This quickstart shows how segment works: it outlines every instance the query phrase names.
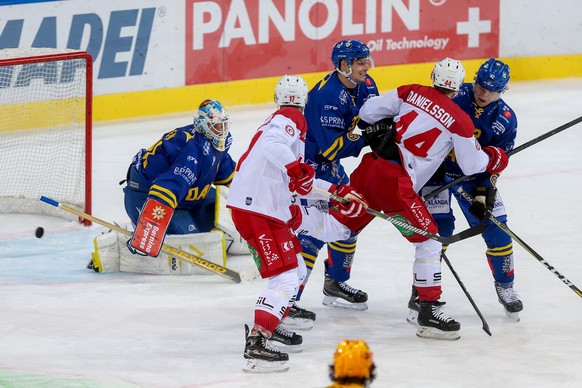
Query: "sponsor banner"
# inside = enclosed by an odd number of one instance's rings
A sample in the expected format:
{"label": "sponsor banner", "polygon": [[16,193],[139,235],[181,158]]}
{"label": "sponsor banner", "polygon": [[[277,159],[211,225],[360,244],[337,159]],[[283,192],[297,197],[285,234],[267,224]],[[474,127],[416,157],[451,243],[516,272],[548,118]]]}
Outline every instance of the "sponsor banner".
{"label": "sponsor banner", "polygon": [[331,70],[330,54],[334,43],[343,39],[358,39],[368,44],[372,51],[376,66],[437,61],[446,56],[462,59],[491,57],[499,54],[499,0],[470,0],[462,2],[451,0],[186,0],[186,84],[189,85],[274,76],[287,73],[306,73]]}
{"label": "sponsor banner", "polygon": [[160,0],[124,0],[108,1],[78,0],[76,1],[58,1],[0,7],[0,49],[38,47],[67,48],[88,51],[94,59],[94,95],[184,86],[184,1]]}

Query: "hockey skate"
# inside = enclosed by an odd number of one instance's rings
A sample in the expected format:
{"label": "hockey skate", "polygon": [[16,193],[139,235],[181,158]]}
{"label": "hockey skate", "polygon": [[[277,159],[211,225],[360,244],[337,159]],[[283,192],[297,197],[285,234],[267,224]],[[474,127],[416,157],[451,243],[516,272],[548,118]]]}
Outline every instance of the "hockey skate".
{"label": "hockey skate", "polygon": [[494,283],[499,302],[503,305],[506,315],[518,323],[520,321],[519,312],[523,310],[523,305],[511,283],[505,284],[495,282]]}
{"label": "hockey skate", "polygon": [[270,345],[277,349],[290,352],[300,352],[303,350],[302,345],[302,336],[297,334],[294,331],[286,330],[280,323],[276,328],[272,335],[268,340]]}
{"label": "hockey skate", "polygon": [[294,303],[291,307],[287,316],[283,319],[282,324],[286,329],[309,330],[313,328],[316,319],[316,315],[314,312],[301,308]]}
{"label": "hockey skate", "polygon": [[436,301],[438,302],[421,302],[418,317],[418,323],[419,327],[417,331],[417,336],[427,338],[446,340],[456,340],[460,338],[459,329],[460,331],[460,324],[456,321],[441,311],[441,307],[446,303]]}
{"label": "hockey skate", "polygon": [[259,332],[255,335],[250,335],[248,325],[245,325],[245,347],[244,354],[245,364],[243,367],[243,372],[256,373],[275,373],[284,372],[289,369],[288,361],[289,359],[287,353],[283,353],[271,347],[268,342],[267,338],[263,333]]}
{"label": "hockey skate", "polygon": [[332,279],[327,272],[327,262],[326,265],[325,277],[323,289],[324,297],[322,301],[322,304],[329,307],[335,307],[363,311],[368,309],[367,301],[368,297],[367,293],[349,286],[346,282],[339,282]]}
{"label": "hockey skate", "polygon": [[420,302],[416,288],[416,287],[412,286],[412,291],[410,299],[408,303],[409,313],[408,317],[407,318],[407,322],[411,324],[416,326],[418,325],[418,321],[417,321],[420,308]]}

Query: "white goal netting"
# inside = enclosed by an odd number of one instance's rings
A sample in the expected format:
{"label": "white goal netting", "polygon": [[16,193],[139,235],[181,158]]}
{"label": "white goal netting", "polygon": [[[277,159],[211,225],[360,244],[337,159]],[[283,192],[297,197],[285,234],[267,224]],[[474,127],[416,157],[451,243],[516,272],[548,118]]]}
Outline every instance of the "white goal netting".
{"label": "white goal netting", "polygon": [[87,53],[72,50],[34,49],[10,49],[0,50],[0,213],[41,213],[65,216],[63,212],[41,202],[37,199],[43,195],[90,211],[91,200],[90,194],[91,116],[91,58]]}

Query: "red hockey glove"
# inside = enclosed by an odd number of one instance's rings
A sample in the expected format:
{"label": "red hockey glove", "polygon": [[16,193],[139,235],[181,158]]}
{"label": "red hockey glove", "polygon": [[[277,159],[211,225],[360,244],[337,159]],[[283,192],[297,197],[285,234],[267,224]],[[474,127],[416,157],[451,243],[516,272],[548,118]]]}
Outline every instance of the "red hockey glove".
{"label": "red hockey glove", "polygon": [[341,197],[350,202],[344,203],[337,201],[332,198],[330,199],[333,205],[338,207],[338,210],[344,215],[351,218],[359,216],[366,212],[368,205],[365,201],[363,196],[348,185],[342,185],[337,187],[334,194]]}
{"label": "red hockey glove", "polygon": [[313,181],[315,177],[315,172],[313,168],[309,165],[305,163],[300,163],[299,161],[295,161],[285,166],[287,170],[287,173],[290,178],[289,183],[289,190],[303,196],[308,194],[311,192],[313,185]]}
{"label": "red hockey glove", "polygon": [[289,208],[291,212],[291,217],[287,224],[293,231],[297,230],[300,226],[302,222],[302,213],[301,208],[298,204],[294,204],[289,206]]}
{"label": "red hockey glove", "polygon": [[174,209],[157,201],[152,198],[148,198],[142,209],[138,223],[132,236],[128,241],[128,247],[132,253],[142,253],[154,257],[158,256],[162,246],[168,226],[174,213]]}
{"label": "red hockey glove", "polygon": [[483,150],[489,157],[489,162],[486,168],[486,171],[492,174],[498,174],[506,168],[508,164],[508,157],[505,151],[498,147],[488,146],[483,148]]}

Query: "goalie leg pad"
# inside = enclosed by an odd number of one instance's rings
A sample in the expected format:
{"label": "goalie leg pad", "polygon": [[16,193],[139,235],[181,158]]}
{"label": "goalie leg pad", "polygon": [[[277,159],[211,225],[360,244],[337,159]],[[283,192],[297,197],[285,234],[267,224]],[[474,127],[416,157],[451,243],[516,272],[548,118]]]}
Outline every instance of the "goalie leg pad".
{"label": "goalie leg pad", "polygon": [[223,232],[225,237],[227,253],[233,255],[244,255],[251,254],[248,245],[237,230],[232,219],[231,213],[226,207],[229,190],[226,186],[216,186],[215,221],[215,226]]}
{"label": "goalie leg pad", "polygon": [[120,252],[119,250],[117,232],[109,232],[98,236],[94,240],[94,252],[91,253],[93,268],[96,272],[105,273],[120,272]]}
{"label": "goalie leg pad", "polygon": [[[121,253],[120,267],[120,271],[125,272],[142,273],[162,275],[192,275],[190,274],[203,275],[211,273],[163,252],[156,258],[132,254],[127,248],[126,243],[127,237],[119,235],[118,247]],[[211,262],[222,265],[226,258],[222,233],[209,232],[207,233],[202,233],[182,235],[167,235],[165,240],[168,245],[175,247]]]}

